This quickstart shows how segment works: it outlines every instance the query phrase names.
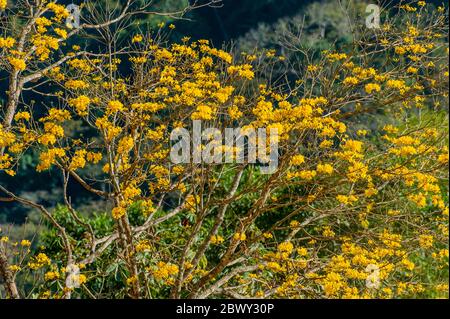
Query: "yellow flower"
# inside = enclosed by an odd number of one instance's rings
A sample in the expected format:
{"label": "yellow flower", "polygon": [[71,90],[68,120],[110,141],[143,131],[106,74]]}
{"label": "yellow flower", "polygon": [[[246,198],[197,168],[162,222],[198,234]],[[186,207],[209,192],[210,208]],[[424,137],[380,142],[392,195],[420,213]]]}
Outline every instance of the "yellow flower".
{"label": "yellow flower", "polygon": [[107,110],[108,114],[112,114],[117,112],[121,112],[124,111],[124,105],[119,101],[111,101],[108,103]]}
{"label": "yellow flower", "polygon": [[442,154],[438,156],[438,162],[442,164],[447,164],[449,161],[449,154],[447,153],[443,154]]}
{"label": "yellow flower", "polygon": [[131,151],[134,146],[134,141],[132,137],[128,136],[126,136],[119,141],[117,152],[120,154],[125,154]]}
{"label": "yellow flower", "polygon": [[81,285],[87,282],[87,277],[85,275],[81,274],[78,276],[78,283]]}
{"label": "yellow flower", "polygon": [[337,199],[339,203],[346,205],[350,205],[357,201],[359,199],[356,196],[352,195],[347,196],[345,195],[339,195],[335,197]]}
{"label": "yellow flower", "polygon": [[19,58],[9,57],[8,60],[11,65],[12,65],[15,70],[22,71],[26,69],[26,64],[24,60]]}
{"label": "yellow flower", "polygon": [[87,151],[85,150],[77,150],[69,166],[70,171],[74,171],[80,168],[84,168],[86,164],[86,157]]}
{"label": "yellow flower", "polygon": [[66,30],[61,29],[59,28],[55,28],[54,30],[56,34],[60,36],[61,38],[66,39],[68,35]]}
{"label": "yellow flower", "polygon": [[150,250],[151,248],[150,242],[147,240],[143,240],[136,244],[135,250],[136,248],[136,252],[144,252]]}
{"label": "yellow flower", "polygon": [[408,198],[418,206],[418,207],[423,208],[427,206],[427,198],[424,194],[420,193],[418,194],[409,195]]}
{"label": "yellow flower", "polygon": [[422,235],[420,236],[419,237],[419,245],[423,248],[428,249],[426,248],[431,248],[433,245],[433,241],[434,239],[432,235]]}
{"label": "yellow flower", "polygon": [[136,283],[137,283],[138,279],[137,276],[132,276],[134,277],[130,277],[126,279],[126,282],[127,286],[131,286]]}
{"label": "yellow flower", "polygon": [[6,9],[7,5],[7,0],[0,0],[0,10],[2,10]]}
{"label": "yellow flower", "polygon": [[302,257],[306,256],[308,255],[308,251],[307,248],[301,247],[303,248],[298,248],[297,250],[297,254]]}
{"label": "yellow flower", "polygon": [[408,67],[407,72],[407,73],[416,74],[418,71],[418,69],[413,67]]}
{"label": "yellow flower", "polygon": [[351,140],[347,140],[343,146],[342,147],[343,149],[347,151],[351,151],[356,153],[360,153],[362,150],[363,143],[361,141]]}
{"label": "yellow flower", "polygon": [[406,53],[406,49],[405,48],[401,46],[397,46],[396,48],[395,46],[395,53],[399,55],[402,55]]}
{"label": "yellow flower", "polygon": [[357,85],[359,83],[359,79],[355,77],[346,77],[343,82],[344,85]]}
{"label": "yellow flower", "polygon": [[405,91],[407,88],[404,81],[402,80],[390,80],[387,82],[387,86],[391,88],[395,88],[401,91]]}
{"label": "yellow flower", "polygon": [[87,115],[87,111],[88,107],[91,102],[91,100],[89,97],[82,95],[78,97],[73,99],[69,99],[68,104],[69,102],[69,106],[74,107],[79,116],[83,116]]}
{"label": "yellow flower", "polygon": [[63,149],[57,148],[53,148],[55,149],[49,149],[48,151],[41,153],[40,158],[40,162],[36,169],[39,172],[45,171],[45,170],[49,169],[52,165],[56,163],[57,159],[65,156],[65,152]]}
{"label": "yellow flower", "polygon": [[245,233],[238,233],[234,234],[233,238],[238,241],[245,241],[246,239],[247,238]]}
{"label": "yellow flower", "polygon": [[311,180],[316,177],[317,173],[316,171],[312,170],[303,170],[305,171],[301,171],[295,174],[295,176],[300,178],[301,179],[307,180]]}
{"label": "yellow flower", "polygon": [[273,235],[270,233],[263,233],[264,238],[269,239],[273,238]]}
{"label": "yellow flower", "polygon": [[26,120],[24,121],[29,121],[31,117],[30,113],[28,112],[18,112],[15,116],[15,118],[14,116],[15,121]]}
{"label": "yellow flower", "polygon": [[248,64],[243,64],[245,65],[232,66],[228,67],[228,73],[231,75],[237,74],[238,76],[246,79],[251,80],[253,79],[255,75],[253,71],[252,70],[252,66]]}
{"label": "yellow flower", "polygon": [[69,13],[65,6],[60,4],[57,4],[56,1],[55,2],[51,2],[47,4],[47,8],[52,11],[55,15],[55,17],[53,17],[53,20],[57,22],[61,22],[61,20],[67,18],[69,15]]}
{"label": "yellow flower", "polygon": [[327,174],[329,175],[333,173],[333,166],[329,164],[318,164],[317,167],[317,172],[320,173]]}
{"label": "yellow flower", "polygon": [[86,74],[88,74],[91,72],[92,72],[93,67],[91,65],[88,61],[80,59],[72,59],[74,60],[70,60],[68,63],[71,68],[76,70],[81,71]]}
{"label": "yellow flower", "polygon": [[325,140],[321,142],[319,146],[321,148],[330,148],[333,144],[334,143],[330,140]]}
{"label": "yellow flower", "polygon": [[324,292],[327,297],[330,297],[335,295],[342,289],[344,285],[342,276],[339,274],[335,272],[331,272],[327,274],[325,278],[321,281]]}
{"label": "yellow flower", "polygon": [[276,272],[282,272],[283,270],[283,268],[279,263],[275,262],[268,262],[266,266],[267,268]]}
{"label": "yellow flower", "polygon": [[143,64],[147,62],[148,61],[147,57],[143,56],[139,57],[131,57],[130,56],[129,61],[134,63],[137,64]]}
{"label": "yellow flower", "polygon": [[195,120],[211,120],[213,117],[213,110],[209,106],[202,104],[198,106],[196,110],[191,116],[192,119]]}
{"label": "yellow flower", "polygon": [[32,258],[32,260],[28,263],[28,267],[29,265],[30,269],[35,270],[39,269],[46,265],[50,265],[51,264],[51,260],[50,259],[47,255],[43,253],[39,253],[38,255]]}
{"label": "yellow flower", "polygon": [[294,156],[293,156],[290,162],[292,166],[293,165],[298,166],[304,163],[305,161],[305,160],[304,156],[300,155],[296,155]]}
{"label": "yellow flower", "polygon": [[45,272],[44,279],[47,281],[51,281],[55,280],[59,278],[59,272],[55,271],[50,271],[46,273]]}
{"label": "yellow flower", "polygon": [[9,265],[8,268],[9,270],[15,273],[21,270],[21,267],[17,265]]}
{"label": "yellow flower", "polygon": [[335,236],[335,232],[331,230],[331,227],[329,226],[325,226],[323,229],[322,234],[324,237],[331,238]]}
{"label": "yellow flower", "polygon": [[21,246],[24,247],[29,247],[31,246],[31,242],[28,240],[22,240],[21,242]]}
{"label": "yellow flower", "polygon": [[[16,41],[14,38],[8,37],[6,38],[0,37],[0,48],[4,48],[8,49],[11,48],[15,45]],[[2,0],[0,0],[1,3]]]}
{"label": "yellow flower", "polygon": [[411,271],[414,270],[415,266],[415,264],[413,262],[406,258],[405,258],[401,260],[401,263],[406,269]]}
{"label": "yellow flower", "polygon": [[95,164],[97,164],[102,159],[102,155],[101,153],[89,152],[86,155],[86,157],[87,161],[91,162]]}
{"label": "yellow flower", "polygon": [[217,235],[213,235],[211,238],[211,244],[216,245],[220,244],[224,242],[224,238],[221,236]]}
{"label": "yellow flower", "polygon": [[228,109],[228,113],[231,119],[236,120],[242,117],[243,115],[243,113],[239,110],[238,106],[234,105]]}
{"label": "yellow flower", "polygon": [[155,279],[160,280],[167,280],[169,277],[177,275],[179,271],[179,267],[175,264],[162,262],[158,262],[156,266],[156,269],[152,272]]}
{"label": "yellow flower", "polygon": [[356,161],[348,169],[348,171],[347,176],[350,181],[355,182],[362,179],[366,179],[367,177],[368,167],[364,164],[360,162]]}
{"label": "yellow flower", "polygon": [[308,71],[311,72],[315,72],[319,70],[319,66],[315,65],[308,65],[307,68]]}
{"label": "yellow flower", "polygon": [[283,252],[288,253],[290,254],[293,251],[294,247],[292,243],[290,242],[284,242],[280,244],[279,244],[277,248],[279,252]]}
{"label": "yellow flower", "polygon": [[298,221],[294,220],[290,222],[290,227],[292,228],[296,228],[298,227],[300,223]]}
{"label": "yellow flower", "polygon": [[331,53],[327,54],[328,59],[330,59],[332,61],[336,61],[343,60],[347,58],[347,55],[344,53]]}
{"label": "yellow flower", "polygon": [[367,130],[358,130],[357,133],[358,136],[366,136],[368,134]]}
{"label": "yellow flower", "polygon": [[271,49],[266,52],[266,57],[271,58],[275,56],[276,52],[274,49]]}
{"label": "yellow flower", "polygon": [[89,84],[84,81],[80,80],[70,80],[65,83],[65,87],[69,89],[73,89],[76,90],[81,89],[85,89],[89,87]]}

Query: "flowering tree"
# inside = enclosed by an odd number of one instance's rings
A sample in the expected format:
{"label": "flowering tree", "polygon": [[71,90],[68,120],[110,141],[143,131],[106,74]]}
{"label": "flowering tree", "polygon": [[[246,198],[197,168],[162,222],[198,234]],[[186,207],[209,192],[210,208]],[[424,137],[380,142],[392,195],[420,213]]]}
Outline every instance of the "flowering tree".
{"label": "flowering tree", "polygon": [[[315,58],[298,47],[291,47],[311,63],[291,66],[296,79],[274,80],[268,75],[286,61],[272,51],[233,56],[230,52],[212,47],[207,40],[192,41],[186,37],[180,44],[166,44],[160,34],[134,34],[123,48],[116,43],[115,34],[104,30],[105,51],[93,54],[75,47],[54,62],[52,57],[62,41],[80,30],[67,31],[59,25],[68,14],[62,6],[40,2],[23,41],[10,36],[0,38],[5,69],[10,75],[8,102],[0,131],[0,171],[13,177],[24,154],[32,150],[40,155],[36,171],[61,173],[64,193],[61,211],[53,211],[0,185],[5,200],[14,201],[39,209],[53,231],[52,244],[34,256],[8,261],[7,253],[16,249],[3,237],[0,265],[9,297],[20,297],[14,278],[21,272],[43,274],[45,283],[37,296],[59,298],[77,294],[84,297],[173,298],[244,297],[335,298],[396,297],[445,290],[445,277],[432,285],[424,281],[427,274],[414,264],[428,255],[427,262],[448,269],[448,202],[447,197],[448,133],[445,128],[448,91],[448,49],[445,9],[433,9],[422,3],[399,6],[396,20],[387,20],[380,28],[356,34],[352,47],[339,52],[327,51]],[[222,139],[228,127],[249,130],[277,131],[278,158],[276,171],[263,175],[265,149],[273,145],[258,138],[260,163],[250,161],[251,148],[242,161],[240,146],[223,146]],[[71,203],[69,181],[74,181],[112,206],[104,226],[97,215],[83,215]],[[204,130],[200,140],[188,143],[186,161],[173,163],[171,133],[180,129],[193,130],[193,121],[200,121]],[[44,82],[57,102],[51,106],[26,104],[20,100],[24,89],[37,90]],[[376,118],[381,112],[392,117],[392,123],[369,131],[358,123],[360,117]],[[75,285],[69,284],[73,268],[80,270]],[[76,125],[84,129],[68,134],[67,128]],[[49,32],[58,34],[62,39],[50,37]],[[233,161],[222,161],[228,155]],[[30,242],[21,245],[26,250]]]}

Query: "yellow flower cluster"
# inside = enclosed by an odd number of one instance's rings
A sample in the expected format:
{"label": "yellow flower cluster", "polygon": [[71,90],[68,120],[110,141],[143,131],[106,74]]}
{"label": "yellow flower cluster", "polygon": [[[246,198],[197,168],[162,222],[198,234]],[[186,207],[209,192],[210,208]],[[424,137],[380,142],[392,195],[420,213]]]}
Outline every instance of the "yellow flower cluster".
{"label": "yellow flower cluster", "polygon": [[88,96],[81,95],[81,96],[69,100],[68,102],[69,106],[73,107],[76,111],[78,115],[83,116],[87,115],[88,113],[87,111],[89,106],[91,102],[91,100]]}
{"label": "yellow flower cluster", "polygon": [[123,207],[119,207],[121,206],[113,208],[111,213],[113,218],[117,220],[121,218],[126,215],[126,209]]}
{"label": "yellow flower cluster", "polygon": [[28,265],[29,268],[35,270],[39,269],[47,265],[47,266],[51,264],[51,260],[50,259],[47,255],[43,253],[39,253],[39,254],[31,259],[33,260],[29,262]]}
{"label": "yellow flower cluster", "polygon": [[24,71],[26,68],[26,63],[23,59],[14,57],[9,57],[8,60],[11,65],[15,70],[20,71]]}
{"label": "yellow flower cluster", "polygon": [[3,48],[9,49],[13,47],[15,45],[16,41],[14,38],[10,37],[5,38],[1,37],[0,38],[0,49]]}
{"label": "yellow flower cluster", "polygon": [[37,167],[36,169],[39,173],[40,172],[47,170],[53,165],[57,162],[58,159],[61,159],[65,157],[66,153],[64,149],[58,148],[53,148],[41,153],[39,158],[40,162]]}
{"label": "yellow flower cluster", "polygon": [[255,75],[253,71],[252,70],[252,66],[248,64],[243,64],[245,65],[232,66],[228,67],[228,73],[231,75],[235,75],[235,74],[242,78],[249,79],[247,80],[251,80],[253,79]]}
{"label": "yellow flower cluster", "polygon": [[135,247],[136,252],[142,252],[149,251],[151,249],[151,245],[149,241],[147,240],[142,240],[137,243]]}

